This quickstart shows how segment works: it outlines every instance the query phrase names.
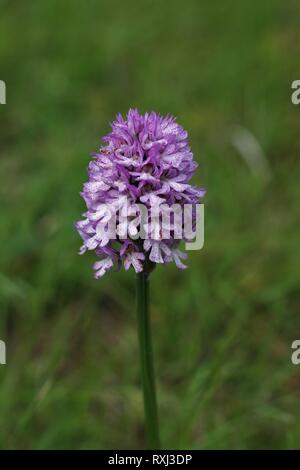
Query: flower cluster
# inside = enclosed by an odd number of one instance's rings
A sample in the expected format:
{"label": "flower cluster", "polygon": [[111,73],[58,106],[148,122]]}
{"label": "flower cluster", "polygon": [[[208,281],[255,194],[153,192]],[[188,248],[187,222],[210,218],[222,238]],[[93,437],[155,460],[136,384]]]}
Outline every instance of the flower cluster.
{"label": "flower cluster", "polygon": [[88,250],[94,250],[99,259],[94,265],[96,279],[103,276],[109,269],[123,265],[126,270],[132,265],[136,272],[145,271],[151,263],[168,263],[174,261],[179,268],[187,267],[181,261],[187,255],[178,249],[179,240],[172,236],[164,240],[160,229],[154,234],[150,232],[146,239],[136,239],[137,223],[124,239],[120,234],[120,225],[116,237],[111,236],[109,230],[102,230],[109,222],[112,212],[106,210],[107,206],[114,207],[126,198],[129,218],[137,220],[135,204],[143,204],[149,208],[158,207],[162,204],[169,206],[176,204],[182,205],[189,204],[196,205],[204,194],[205,190],[191,186],[189,182],[197,167],[187,140],[187,132],[170,116],[163,117],[153,112],[142,115],[135,109],[130,109],[125,120],[120,113],[112,124],[112,132],[103,138],[104,144],[94,156],[88,167],[89,180],[84,185],[84,189],[81,194],[87,206],[87,211],[83,214],[84,219],[76,223],[76,227],[83,241],[80,254]]}

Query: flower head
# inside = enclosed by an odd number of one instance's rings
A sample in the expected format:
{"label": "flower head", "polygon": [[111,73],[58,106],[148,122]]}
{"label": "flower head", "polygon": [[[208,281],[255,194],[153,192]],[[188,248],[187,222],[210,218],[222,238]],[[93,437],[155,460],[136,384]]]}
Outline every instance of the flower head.
{"label": "flower head", "polygon": [[[83,241],[80,254],[88,250],[94,250],[99,259],[94,265],[96,278],[101,277],[114,266],[119,267],[123,264],[126,270],[132,265],[137,273],[149,269],[149,264],[175,262],[178,267],[182,269],[186,267],[180,259],[186,258],[186,254],[177,249],[180,241],[175,235],[177,228],[183,224],[176,219],[176,213],[187,203],[193,208],[205,193],[203,189],[191,186],[189,182],[197,167],[188,143],[186,131],[170,116],[163,117],[154,112],[142,115],[135,109],[130,109],[125,120],[120,114],[112,124],[112,132],[103,138],[104,144],[94,156],[88,167],[88,179],[81,194],[85,201],[88,210],[84,214],[84,219],[76,223],[76,227]],[[190,219],[193,226],[195,225],[195,214],[192,210]],[[176,206],[173,212],[168,210]]]}

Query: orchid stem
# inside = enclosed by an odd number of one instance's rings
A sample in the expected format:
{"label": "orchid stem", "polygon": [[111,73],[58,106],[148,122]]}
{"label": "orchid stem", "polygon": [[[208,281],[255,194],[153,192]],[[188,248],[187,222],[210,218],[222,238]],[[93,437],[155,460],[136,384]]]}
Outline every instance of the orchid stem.
{"label": "orchid stem", "polygon": [[140,352],[141,374],[141,379],[143,391],[145,418],[146,432],[148,440],[148,443],[151,449],[161,449],[159,433],[155,383],[155,378],[151,337],[151,330],[149,314],[149,283],[148,274],[144,272],[137,274],[137,306],[138,328]]}

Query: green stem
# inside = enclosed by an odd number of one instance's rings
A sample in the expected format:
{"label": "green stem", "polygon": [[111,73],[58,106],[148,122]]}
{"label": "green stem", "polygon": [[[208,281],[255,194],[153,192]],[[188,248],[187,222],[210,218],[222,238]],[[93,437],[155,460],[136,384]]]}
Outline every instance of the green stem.
{"label": "green stem", "polygon": [[151,449],[161,449],[160,445],[157,410],[155,382],[155,378],[153,362],[153,358],[151,338],[151,332],[149,314],[149,285],[148,274],[144,272],[137,274],[137,307],[138,325],[140,352],[141,374],[144,402],[146,430],[149,445]]}

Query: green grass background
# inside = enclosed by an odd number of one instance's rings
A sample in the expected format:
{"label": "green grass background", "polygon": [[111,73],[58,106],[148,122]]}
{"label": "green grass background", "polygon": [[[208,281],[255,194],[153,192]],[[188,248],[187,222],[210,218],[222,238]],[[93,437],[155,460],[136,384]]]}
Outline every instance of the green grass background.
{"label": "green grass background", "polygon": [[[140,385],[134,296],[135,278],[133,272],[110,273],[98,282],[92,278],[93,255],[77,256],[80,240],[72,225],[85,209],[79,193],[86,178],[86,165],[117,112],[126,112],[129,107],[174,114],[189,132],[192,149],[200,167],[194,181],[209,188],[205,201],[205,249],[189,253],[189,270],[179,271],[174,266],[158,267],[151,279],[151,307],[163,447],[205,449],[300,448],[300,367],[290,364],[291,342],[300,337],[299,294],[300,260],[299,244],[300,232],[299,218],[300,176],[299,151],[300,107],[291,105],[291,81],[300,79],[299,60],[300,53],[299,2],[274,0],[218,1],[68,1],[49,0],[22,2],[0,1],[0,78],[7,84],[7,104],[0,107],[1,168],[0,256],[0,336],[7,344],[7,364],[0,367],[0,447],[33,449],[144,448],[143,413]],[[250,130],[262,147],[270,165],[271,178],[253,174],[232,144],[233,127],[238,125]]]}

